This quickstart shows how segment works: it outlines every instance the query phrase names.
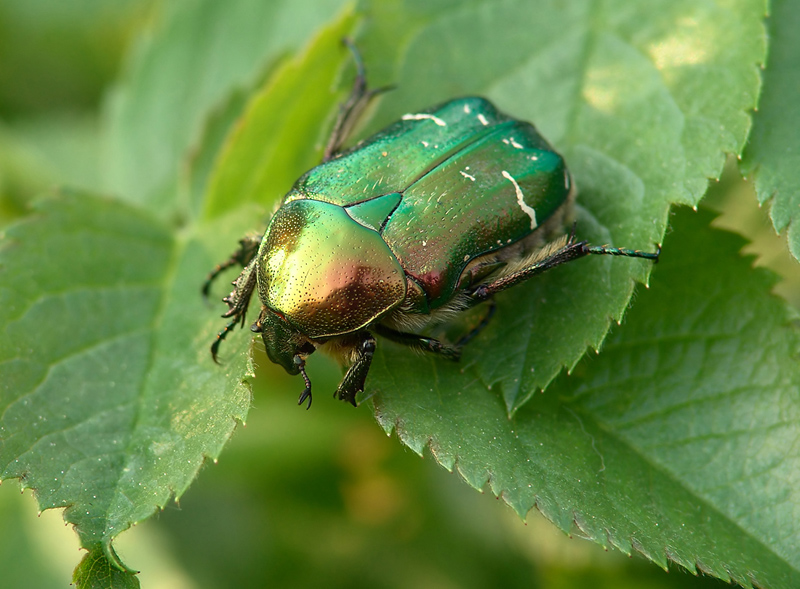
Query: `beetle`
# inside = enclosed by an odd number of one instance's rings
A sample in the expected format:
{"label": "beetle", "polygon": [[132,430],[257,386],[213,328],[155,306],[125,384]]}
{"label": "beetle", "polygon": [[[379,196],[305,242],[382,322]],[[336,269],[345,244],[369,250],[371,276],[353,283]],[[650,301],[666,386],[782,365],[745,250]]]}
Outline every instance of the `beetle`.
{"label": "beetle", "polygon": [[349,366],[334,396],[356,405],[356,395],[363,390],[376,345],[375,335],[456,361],[463,347],[492,316],[493,304],[479,326],[453,345],[422,334],[425,329],[492,298],[497,293],[552,268],[591,254],[627,256],[657,261],[661,247],[654,253],[604,246],[592,246],[563,231],[577,192],[563,159],[532,125],[499,112],[488,100],[478,97],[458,98],[426,110],[403,115],[400,120],[347,150],[341,147],[366,104],[384,88],[367,90],[364,66],[358,51],[349,43],[358,70],[351,94],[341,108],[320,164],[301,176],[282,200],[263,234],[244,237],[237,251],[209,274],[202,291],[207,295],[212,282],[223,270],[235,265],[244,266],[225,301],[229,322],[210,347],[215,362],[221,342],[244,319],[253,293],[257,290],[262,309],[250,330],[261,334],[269,359],[293,375],[301,374],[306,384],[297,404],[312,403],[311,383],[305,369],[306,358],[320,347]]}

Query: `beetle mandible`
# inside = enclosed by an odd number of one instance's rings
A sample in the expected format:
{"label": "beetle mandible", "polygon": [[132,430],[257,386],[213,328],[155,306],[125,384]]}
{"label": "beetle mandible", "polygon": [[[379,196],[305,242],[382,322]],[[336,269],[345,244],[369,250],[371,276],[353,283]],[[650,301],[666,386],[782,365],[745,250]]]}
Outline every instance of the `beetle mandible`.
{"label": "beetle mandible", "polygon": [[346,151],[341,147],[367,103],[386,88],[368,89],[363,61],[353,44],[345,40],[353,54],[357,73],[351,94],[341,108],[320,164],[303,175],[283,199],[263,235],[242,238],[239,249],[209,274],[202,291],[207,296],[212,282],[228,266],[244,266],[225,302],[229,322],[210,347],[215,362],[221,341],[239,324],[243,325],[251,297],[256,289],[262,305],[251,331],[261,334],[270,360],[306,382],[297,404],[312,403],[311,384],[305,369],[306,358],[320,347],[349,367],[334,396],[356,405],[356,393],[363,391],[376,345],[374,334],[419,350],[458,360],[462,348],[492,316],[493,304],[480,326],[452,345],[418,333],[458,313],[492,299],[493,295],[554,267],[590,254],[613,255],[659,260],[660,247],[653,253],[589,244],[563,232],[576,191],[563,159],[530,124],[500,113],[488,100],[477,97],[459,98],[421,112],[406,114],[393,124]]}

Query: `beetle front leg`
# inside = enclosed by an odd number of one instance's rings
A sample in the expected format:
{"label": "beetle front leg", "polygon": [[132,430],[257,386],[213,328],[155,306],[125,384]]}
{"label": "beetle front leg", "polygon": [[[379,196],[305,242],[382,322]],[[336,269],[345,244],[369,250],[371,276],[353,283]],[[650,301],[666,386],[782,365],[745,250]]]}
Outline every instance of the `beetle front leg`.
{"label": "beetle front leg", "polygon": [[233,253],[229,259],[222,263],[217,265],[209,274],[203,284],[202,289],[202,293],[205,298],[208,298],[211,286],[214,280],[225,270],[237,264],[246,267],[252,260],[255,256],[259,248],[262,238],[260,234],[250,234],[239,240],[240,247]]}
{"label": "beetle front leg", "polygon": [[298,400],[298,405],[302,405],[305,400],[308,399],[307,407],[307,411],[310,407],[312,402],[311,382],[305,370],[305,360],[299,355],[295,355],[293,359],[295,365],[298,369],[304,380],[305,384],[305,388]]}
{"label": "beetle front leg", "polygon": [[361,55],[354,43],[350,40],[345,38],[343,42],[352,53],[357,71],[353,86],[346,102],[340,105],[340,110],[332,131],[323,153],[323,162],[327,162],[338,154],[368,105],[375,96],[392,89],[392,85],[368,90],[365,67]]}
{"label": "beetle front leg", "polygon": [[338,399],[350,402],[353,406],[357,406],[355,398],[358,392],[364,391],[365,381],[375,352],[376,344],[374,337],[369,332],[363,332],[356,347],[356,357],[355,361],[348,370],[334,395]]}
{"label": "beetle front leg", "polygon": [[[255,266],[255,261],[251,261],[233,283],[234,287],[233,291],[226,297],[222,299],[228,306],[228,311],[221,316],[224,318],[233,318],[223,330],[219,332],[211,347],[211,352],[213,360],[218,363],[217,355],[221,343],[230,332],[234,329],[237,324],[243,325],[245,320],[247,311],[252,294],[255,289],[257,281],[257,276]],[[257,332],[259,330],[250,328]]]}

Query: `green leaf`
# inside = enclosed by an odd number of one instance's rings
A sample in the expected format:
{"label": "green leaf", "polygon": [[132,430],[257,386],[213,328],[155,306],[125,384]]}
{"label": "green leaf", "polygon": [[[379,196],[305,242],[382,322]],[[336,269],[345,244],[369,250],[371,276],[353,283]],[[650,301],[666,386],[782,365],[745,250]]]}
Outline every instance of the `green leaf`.
{"label": "green leaf", "polygon": [[197,218],[201,216],[205,201],[209,183],[219,155],[237,121],[241,116],[243,111],[247,104],[248,95],[244,92],[237,90],[231,94],[221,108],[210,113],[203,130],[202,137],[196,150],[193,150],[185,166],[185,172],[179,180],[179,190],[188,193],[192,218]]}
{"label": "green leaf", "polygon": [[311,32],[334,15],[342,4],[342,0],[283,0],[268,2],[257,0],[238,0],[222,3],[211,0],[178,3],[152,37],[142,38],[131,60],[126,78],[113,97],[106,112],[109,129],[106,168],[108,190],[127,200],[143,203],[163,216],[168,216],[176,205],[174,188],[182,160],[199,136],[208,115],[227,100],[233,90],[240,88],[248,89],[288,51],[296,49]]}
{"label": "green leaf", "polygon": [[770,50],[764,75],[764,88],[754,120],[754,126],[741,163],[742,172],[754,178],[759,203],[771,202],[770,214],[776,231],[780,232],[788,228],[789,248],[796,259],[800,260],[800,142],[797,137],[800,126],[800,102],[797,98],[800,94],[800,38],[796,35],[800,24],[800,5],[790,0],[772,0],[769,22]]}
{"label": "green leaf", "polygon": [[[238,237],[262,224],[247,202],[263,203],[304,171],[337,104],[333,90],[345,52],[334,47],[335,31],[346,30],[347,15],[322,32],[303,58],[278,68],[282,54],[308,37],[305,24],[330,18],[340,3],[314,4],[183,2],[151,40],[142,42],[109,112],[109,187],[141,209],[76,193],[42,202],[35,215],[8,230],[0,248],[0,478],[17,477],[36,491],[41,507],[66,507],[65,517],[76,526],[83,545],[113,563],[110,539],[186,490],[206,457],[216,457],[249,403],[246,329],[234,331],[223,349],[223,370],[210,363],[208,345],[222,325],[217,308],[203,305],[196,290],[208,270],[230,252]],[[764,59],[763,0],[730,0],[723,8],[681,0],[637,6],[620,0],[601,4],[575,0],[555,4],[475,1],[367,3],[362,47],[374,86],[397,82],[399,89],[381,98],[373,130],[402,114],[463,93],[483,92],[508,113],[534,122],[565,154],[581,190],[578,233],[594,242],[647,249],[662,238],[671,202],[695,204],[705,191],[706,177],[719,174],[724,153],[741,151],[759,84],[755,66]],[[522,514],[535,504],[565,530],[574,526],[605,544],[641,551],[663,565],[668,559],[742,581],[750,571],[763,584],[796,584],[797,562],[786,517],[762,520],[784,525],[774,537],[749,519],[743,496],[698,486],[693,456],[671,458],[608,416],[563,375],[542,397],[532,395],[604,338],[611,318],[621,318],[637,280],[647,280],[649,262],[594,257],[562,268],[500,296],[497,318],[466,351],[461,365],[411,356],[383,341],[367,386],[375,388],[380,420],[419,452],[430,441],[437,458],[479,487],[487,480]],[[665,246],[661,273],[684,285],[704,278],[684,273],[692,262],[719,281],[729,271],[754,291],[731,288],[708,309],[722,323],[742,318],[744,310],[759,310],[758,325],[791,340],[773,324],[779,313],[764,294],[769,282],[746,269],[729,241],[715,242],[702,222]],[[584,383],[604,367],[611,393],[628,390],[611,378],[636,373],[649,386],[653,357],[636,355],[648,346],[668,345],[648,333],[621,358],[578,365]],[[669,357],[655,367],[672,389],[644,388],[624,408],[650,396],[654,403],[694,393],[673,379]],[[257,97],[219,160],[217,152],[247,93],[270,67],[276,74]],[[684,354],[678,369],[702,384],[717,373]],[[689,301],[713,294],[704,283],[665,304],[673,318]],[[309,133],[288,133],[264,116],[269,104]],[[272,153],[286,164],[267,179],[259,163]],[[757,495],[779,487],[749,488],[751,496],[785,509],[795,503]],[[216,160],[208,202],[196,200]],[[712,350],[718,334],[701,332],[692,336]],[[254,141],[259,124],[282,132]],[[163,224],[163,218],[188,220],[178,231]],[[683,272],[669,269],[669,256],[684,260]],[[742,356],[736,367],[753,366],[753,356]],[[729,337],[744,337],[758,335],[732,328]],[[794,448],[768,438],[766,448]],[[613,338],[624,338],[635,316]],[[236,169],[235,151],[249,163]],[[732,466],[748,463],[732,451]],[[295,91],[305,107],[286,100]],[[647,319],[658,300],[640,312]],[[675,435],[689,430],[686,417]],[[715,413],[702,422],[718,426]],[[640,435],[663,433],[653,426]]]}
{"label": "green leaf", "polygon": [[[646,251],[662,240],[671,203],[697,204],[706,190],[707,178],[720,175],[726,153],[741,152],[759,87],[758,67],[765,54],[764,1],[735,0],[723,6],[689,0],[633,3],[623,0],[599,3],[576,0],[555,4],[522,0],[437,3],[408,1],[404,3],[365,2],[369,17],[361,45],[375,85],[395,83],[398,89],[384,96],[372,127],[376,128],[401,115],[460,94],[485,94],[507,113],[532,122],[564,153],[579,190],[578,238]],[[633,292],[634,281],[646,281],[650,264],[627,260],[593,259],[577,267],[560,269],[501,296],[497,323],[514,329],[490,329],[480,349],[487,351],[475,369],[485,383],[501,386],[507,407],[511,413],[554,378],[563,366],[572,367],[589,347],[599,347],[612,319],[620,320]],[[389,29],[404,31],[398,40]],[[395,64],[393,72],[380,64]]]}
{"label": "green leaf", "polygon": [[213,171],[205,204],[205,218],[212,218],[246,203],[270,204],[278,200],[304,171],[319,163],[336,107],[345,97],[337,89],[337,74],[347,54],[341,41],[354,27],[354,15],[347,12],[335,22],[322,29],[302,55],[285,63],[251,99],[235,130],[227,142]]}
{"label": "green leaf", "polygon": [[8,229],[0,255],[0,331],[4,334],[0,342],[0,479],[19,478],[24,488],[35,489],[40,508],[65,507],[64,518],[75,526],[84,548],[109,547],[112,538],[186,490],[207,457],[215,458],[249,407],[250,393],[239,376],[248,372],[245,355],[227,361],[224,371],[212,363],[208,349],[220,322],[199,294],[200,279],[213,265],[207,250],[217,251],[242,231],[242,221],[230,217],[178,237],[171,237],[166,228],[147,214],[123,204],[79,194],[67,194],[39,202],[34,215]]}
{"label": "green leaf", "polygon": [[140,589],[140,584],[134,572],[120,569],[108,559],[102,548],[97,548],[86,554],[74,572],[73,581],[78,589]]}
{"label": "green leaf", "polygon": [[[796,314],[768,292],[775,279],[736,255],[744,242],[737,236],[709,229],[710,214],[695,214],[684,209],[677,213],[649,291],[640,294],[624,325],[613,332],[600,355],[581,362],[571,377],[563,375],[509,419],[501,396],[475,378],[465,379],[460,366],[433,359],[422,360],[392,344],[383,344],[371,374],[376,415],[387,433],[394,429],[401,440],[420,455],[427,446],[440,464],[461,474],[475,489],[487,486],[523,516],[534,506],[559,527],[628,553],[636,550],[666,568],[668,561],[747,586],[796,587],[800,582],[800,529],[794,513],[800,508],[800,454],[797,442],[800,437],[800,366],[796,360],[800,345]],[[415,381],[397,376],[414,373]]]}

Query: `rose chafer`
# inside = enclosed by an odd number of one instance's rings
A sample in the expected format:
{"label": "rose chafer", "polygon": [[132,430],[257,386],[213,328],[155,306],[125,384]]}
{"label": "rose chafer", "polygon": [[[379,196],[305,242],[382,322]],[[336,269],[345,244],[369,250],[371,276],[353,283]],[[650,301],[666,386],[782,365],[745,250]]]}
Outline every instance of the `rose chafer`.
{"label": "rose chafer", "polygon": [[318,348],[328,351],[349,367],[334,396],[354,404],[357,393],[363,390],[376,345],[374,335],[452,359],[459,359],[461,347],[478,332],[476,328],[453,346],[419,333],[427,327],[490,299],[497,293],[556,266],[592,254],[608,254],[657,260],[659,254],[589,244],[562,234],[576,193],[564,160],[530,124],[502,114],[486,99],[475,97],[458,98],[424,111],[412,113],[348,150],[340,147],[365,104],[381,89],[367,91],[363,65],[352,45],[359,73],[349,100],[342,107],[321,164],[302,176],[280,203],[263,236],[246,236],[235,253],[209,275],[203,290],[207,295],[212,280],[224,269],[237,264],[245,267],[224,299],[230,309],[222,316],[231,319],[210,348],[215,361],[220,343],[237,324],[243,324],[252,294],[257,290],[262,309],[251,330],[262,335],[268,357],[292,375],[302,374],[306,386],[297,403],[311,402],[311,384],[305,370],[305,359]]}

